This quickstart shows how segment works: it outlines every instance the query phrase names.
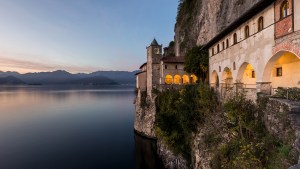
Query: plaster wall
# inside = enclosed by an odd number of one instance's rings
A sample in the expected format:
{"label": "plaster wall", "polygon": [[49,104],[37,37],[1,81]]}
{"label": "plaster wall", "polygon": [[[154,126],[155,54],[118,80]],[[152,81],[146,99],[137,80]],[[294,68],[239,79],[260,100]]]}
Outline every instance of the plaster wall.
{"label": "plaster wall", "polygon": [[[182,78],[183,75],[188,75],[184,70],[184,66],[183,64],[173,63],[165,63],[161,62],[161,71],[160,80],[160,84],[165,84],[165,78],[167,75],[171,75],[174,81],[174,76],[177,75],[178,75]],[[167,69],[165,69],[165,65],[167,65]],[[175,67],[177,64],[177,70]]]}
{"label": "plaster wall", "polygon": [[294,0],[294,29],[295,31],[299,31],[300,29],[300,0]]}
{"label": "plaster wall", "polygon": [[138,74],[136,78],[137,78],[136,82],[137,84],[136,83],[137,88],[141,90],[142,91],[146,91],[147,87],[147,72],[143,72],[143,73]]}
{"label": "plaster wall", "polygon": [[[273,68],[271,76],[272,87],[274,88],[281,87],[300,87],[300,68],[299,70],[300,64],[300,59],[292,53],[286,52],[282,57],[278,59]],[[276,76],[276,68],[278,68],[281,67],[282,69],[282,76]]]}
{"label": "plaster wall", "polygon": [[[209,50],[210,57],[209,62],[210,65],[209,72],[211,76],[213,71],[216,71],[220,79],[224,79],[222,76],[225,67],[228,67],[232,73],[233,78],[233,82],[235,84],[238,71],[243,64],[247,63],[251,64],[254,70],[255,70],[257,82],[262,81],[264,66],[272,56],[272,49],[275,43],[274,36],[274,9],[272,4],[263,11],[248,21],[232,32],[227,36],[211,47]],[[212,47],[216,51],[218,43],[221,47],[224,40],[226,44],[226,39],[230,40],[229,41],[230,47],[223,49],[218,53],[212,54]],[[264,18],[264,29],[258,33],[258,20],[262,15]],[[247,24],[250,30],[250,37],[245,39],[244,29]],[[236,33],[238,38],[238,43],[234,45],[233,42],[233,34]],[[209,83],[214,83],[212,78]]]}

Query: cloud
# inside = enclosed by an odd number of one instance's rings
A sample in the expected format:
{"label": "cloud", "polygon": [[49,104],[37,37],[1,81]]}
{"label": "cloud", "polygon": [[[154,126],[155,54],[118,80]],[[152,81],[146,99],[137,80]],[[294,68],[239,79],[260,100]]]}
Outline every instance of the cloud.
{"label": "cloud", "polygon": [[0,58],[0,70],[5,71],[16,71],[21,73],[34,72],[50,71],[59,70],[65,70],[73,73],[77,73],[81,72],[84,73],[88,73],[100,70],[105,70],[105,69],[97,67],[87,66],[67,65],[63,65],[53,64],[34,62],[25,60],[19,60],[1,57]]}

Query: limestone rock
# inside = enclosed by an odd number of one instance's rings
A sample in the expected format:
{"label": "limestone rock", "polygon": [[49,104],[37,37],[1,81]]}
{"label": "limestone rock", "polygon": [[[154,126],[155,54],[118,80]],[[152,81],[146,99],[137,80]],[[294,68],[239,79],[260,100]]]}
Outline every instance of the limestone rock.
{"label": "limestone rock", "polygon": [[201,45],[205,44],[221,31],[235,20],[245,12],[261,0],[189,0],[189,2],[193,4],[190,10],[186,11],[182,17],[179,17],[175,26],[175,51],[177,56],[183,56],[188,49],[197,45]]}

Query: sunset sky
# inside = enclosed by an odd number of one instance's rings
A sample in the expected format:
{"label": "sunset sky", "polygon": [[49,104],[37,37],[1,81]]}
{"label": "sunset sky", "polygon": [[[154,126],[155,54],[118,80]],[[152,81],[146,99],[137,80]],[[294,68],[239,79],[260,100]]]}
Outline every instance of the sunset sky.
{"label": "sunset sky", "polygon": [[165,46],[173,39],[174,33],[174,27],[178,2],[177,0],[0,0],[0,71],[17,71],[23,73],[29,72],[48,71],[63,69],[74,73],[81,72],[91,72],[99,70],[126,70],[130,71],[135,70],[146,60],[146,46],[149,45],[154,37]]}

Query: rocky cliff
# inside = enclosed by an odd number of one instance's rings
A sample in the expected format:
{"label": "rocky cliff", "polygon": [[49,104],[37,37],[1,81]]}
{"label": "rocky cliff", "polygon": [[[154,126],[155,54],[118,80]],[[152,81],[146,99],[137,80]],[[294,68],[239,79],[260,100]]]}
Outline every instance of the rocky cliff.
{"label": "rocky cliff", "polygon": [[182,0],[179,5],[178,12],[177,21],[175,27],[175,51],[177,56],[184,55],[187,50],[197,45],[201,45],[205,44],[221,31],[235,20],[245,12],[252,7],[262,0]]}
{"label": "rocky cliff", "polygon": [[144,92],[138,91],[135,102],[135,110],[136,108],[135,114],[134,127],[135,131],[144,136],[150,138],[156,138],[155,133],[155,126],[154,128],[156,110],[155,103],[155,98],[157,97],[153,97],[147,96],[147,94],[145,90]]}

